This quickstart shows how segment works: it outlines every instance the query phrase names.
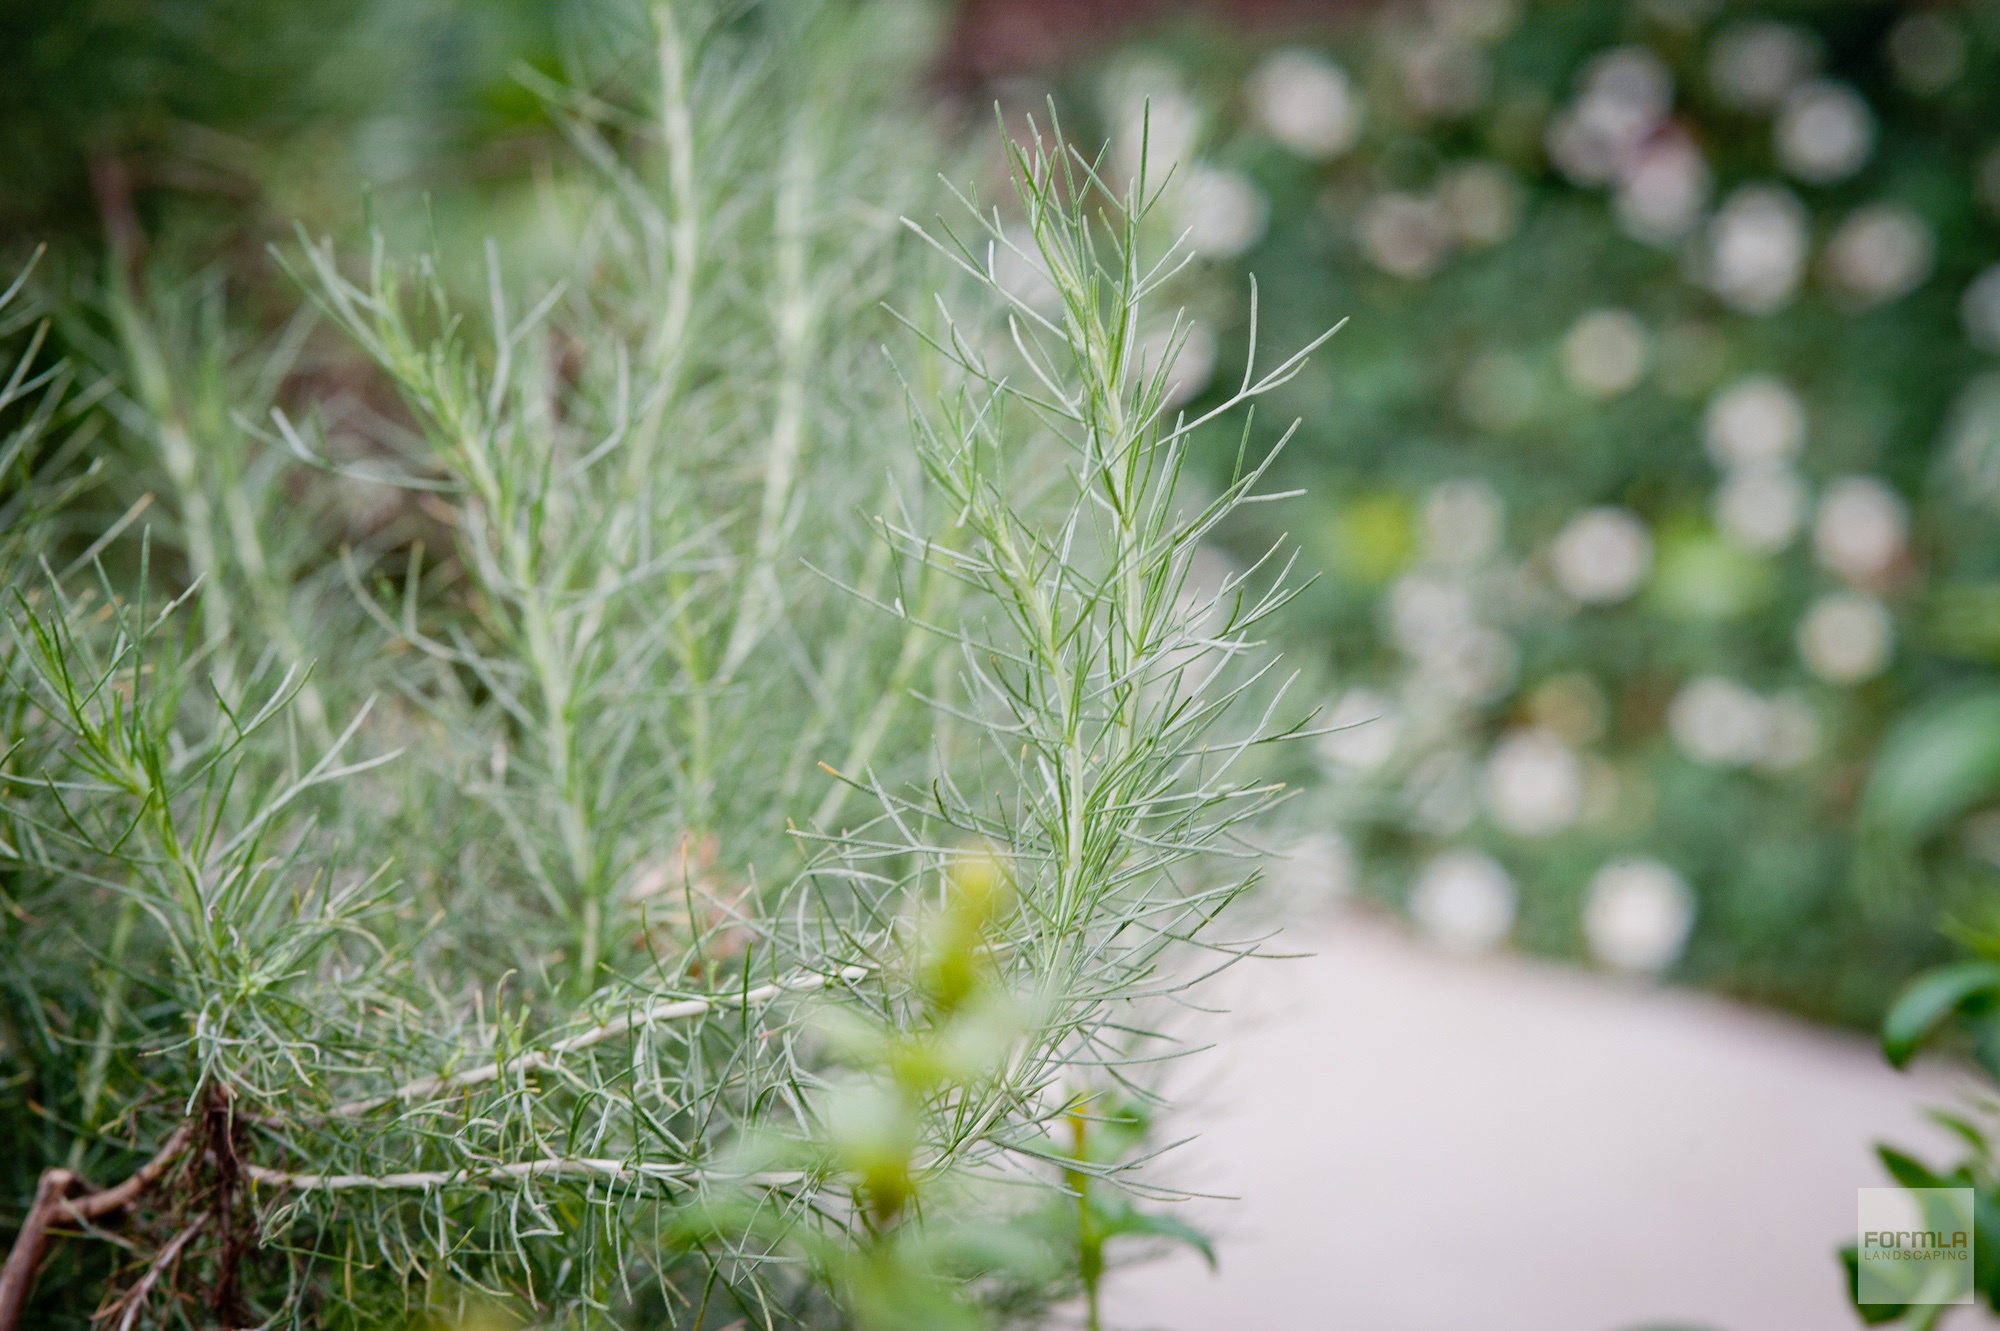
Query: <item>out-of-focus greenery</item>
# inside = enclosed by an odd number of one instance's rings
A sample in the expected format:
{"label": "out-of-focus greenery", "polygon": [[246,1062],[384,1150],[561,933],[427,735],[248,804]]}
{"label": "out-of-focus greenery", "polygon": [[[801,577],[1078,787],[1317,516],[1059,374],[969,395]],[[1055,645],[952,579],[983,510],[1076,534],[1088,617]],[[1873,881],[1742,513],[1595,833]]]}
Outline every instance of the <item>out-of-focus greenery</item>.
{"label": "out-of-focus greenery", "polygon": [[[223,262],[239,301],[248,287],[283,307],[290,285],[259,252],[307,218],[316,230],[357,241],[373,226],[403,246],[474,255],[494,236],[526,275],[553,278],[566,271],[565,239],[589,201],[558,169],[571,150],[544,100],[553,89],[581,89],[602,106],[628,101],[654,74],[644,54],[652,6],[640,0],[189,0],[164,5],[121,0],[27,0],[0,10],[0,144],[9,166],[0,176],[0,254],[14,269],[35,244],[48,244],[77,271],[92,272],[105,245],[187,270]],[[944,18],[938,5],[912,0],[904,4],[844,7],[871,11],[866,60],[835,59],[845,91],[859,102],[891,95],[913,101]],[[766,6],[745,0],[718,6],[721,42],[840,45],[817,17],[827,6]],[[475,262],[442,274],[474,291],[483,281]],[[60,281],[62,263],[42,270]]]}
{"label": "out-of-focus greenery", "polygon": [[417,173],[463,173],[466,153],[512,129],[543,123],[535,98],[516,76],[517,66],[551,70],[565,46],[560,34],[602,19],[606,7],[573,6],[558,0],[197,0],[162,5],[116,0],[24,0],[0,13],[0,135],[9,167],[0,186],[0,217],[12,228],[42,232],[88,229],[98,220],[89,180],[93,162],[122,159],[140,190],[174,190],[185,196],[216,195],[240,205],[244,192],[338,187],[356,169],[387,186]]}
{"label": "out-of-focus greenery", "polygon": [[[1990,716],[2000,653],[2000,376],[2000,82],[2000,6],[1436,2],[1355,19],[1342,29],[1251,39],[1194,21],[1138,39],[1062,78],[1070,104],[1135,154],[1136,108],[1151,100],[1156,151],[1199,150],[1169,196],[1213,280],[1183,371],[1197,407],[1239,373],[1223,346],[1246,314],[1245,273],[1258,275],[1266,324],[1282,341],[1345,314],[1352,322],[1261,428],[1304,414],[1281,475],[1310,494],[1284,515],[1328,571],[1292,625],[1324,658],[1337,733],[1323,742],[1317,826],[1304,826],[1294,880],[1397,902],[1444,943],[1471,949],[1500,943],[1701,983],[1843,1021],[1870,1022],[1902,979],[1942,955],[1939,916],[1976,910],[2000,856],[2000,757]],[[1272,529],[1247,524],[1232,534],[1239,554],[1263,549]],[[1879,767],[1885,737],[1909,726]]]}

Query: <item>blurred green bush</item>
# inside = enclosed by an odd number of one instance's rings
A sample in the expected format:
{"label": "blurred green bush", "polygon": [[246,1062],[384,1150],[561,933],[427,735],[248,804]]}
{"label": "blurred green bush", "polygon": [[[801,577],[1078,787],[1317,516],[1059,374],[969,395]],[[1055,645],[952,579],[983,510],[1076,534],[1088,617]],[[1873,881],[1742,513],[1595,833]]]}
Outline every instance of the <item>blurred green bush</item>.
{"label": "blurred green bush", "polygon": [[1153,154],[1201,156],[1168,190],[1167,204],[1205,259],[1204,318],[1177,371],[1196,408],[1241,373],[1227,354],[1256,274],[1268,333],[1282,346],[1342,315],[1352,323],[1264,423],[1307,419],[1279,471],[1309,496],[1233,532],[1233,553],[1246,558],[1288,523],[1328,573],[1293,624],[1328,666],[1331,733],[1320,744],[1321,791],[1289,875],[1305,891],[1357,890],[1400,905],[1444,944],[1473,950],[1500,943],[1703,984],[1845,1022],[1871,1021],[1903,978],[1941,955],[1940,915],[1976,913],[2000,858],[2000,754],[1992,721],[2000,647],[2000,373],[2000,83],[2000,6],[1440,2],[1385,10],[1336,30],[1246,37],[1190,18],[1059,76],[1063,103],[1110,138],[1114,164],[1136,158],[1140,107],[1151,104]]}
{"label": "blurred green bush", "polygon": [[[242,204],[247,192],[345,184],[356,170],[384,186],[435,176],[441,163],[463,176],[467,150],[542,118],[536,100],[515,76],[518,67],[553,68],[585,8],[543,0],[401,0],[180,0],[176,3],[136,3],[131,0],[20,0],[0,13],[0,140],[9,167],[0,181],[0,221],[37,237],[95,231],[109,163],[128,172],[127,188]],[[587,11],[601,22],[608,5]]]}

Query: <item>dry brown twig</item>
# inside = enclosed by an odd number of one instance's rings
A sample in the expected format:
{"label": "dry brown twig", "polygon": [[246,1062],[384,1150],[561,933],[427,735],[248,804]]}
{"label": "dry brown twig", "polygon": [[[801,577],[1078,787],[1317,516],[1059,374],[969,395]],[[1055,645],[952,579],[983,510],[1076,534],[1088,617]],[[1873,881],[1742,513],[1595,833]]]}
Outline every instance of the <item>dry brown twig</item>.
{"label": "dry brown twig", "polygon": [[88,1186],[76,1172],[59,1166],[46,1169],[41,1176],[33,1205],[23,1222],[0,1274],[0,1331],[16,1331],[47,1243],[50,1224],[64,1217],[86,1224],[124,1208],[153,1186],[184,1153],[192,1140],[198,1120],[190,1119],[180,1124],[148,1162],[116,1186],[77,1197],[68,1195],[79,1185]]}
{"label": "dry brown twig", "polygon": [[92,1320],[102,1320],[122,1311],[116,1331],[130,1331],[152,1288],[164,1272],[170,1269],[185,1247],[212,1217],[203,1212],[162,1247],[138,1282]]}

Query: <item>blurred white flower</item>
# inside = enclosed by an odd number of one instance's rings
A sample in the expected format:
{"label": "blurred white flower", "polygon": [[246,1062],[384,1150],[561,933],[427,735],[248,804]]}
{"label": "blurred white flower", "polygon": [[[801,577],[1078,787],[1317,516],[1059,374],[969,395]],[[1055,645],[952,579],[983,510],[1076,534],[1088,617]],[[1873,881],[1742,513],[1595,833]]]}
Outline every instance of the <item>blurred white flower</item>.
{"label": "blurred white flower", "polygon": [[1986,351],[2000,353],[2000,263],[1985,269],[1967,288],[1961,300],[1960,313],[1969,338],[1975,345]]}
{"label": "blurred white flower", "polygon": [[1428,7],[1431,21],[1442,30],[1455,36],[1481,42],[1492,42],[1503,36],[1513,28],[1519,17],[1519,7],[1516,0],[1434,0]]}
{"label": "blurred white flower", "polygon": [[1772,554],[1785,548],[1796,536],[1804,520],[1808,497],[1803,480],[1792,469],[1781,465],[1731,469],[1716,493],[1713,512],[1718,528],[1728,541],[1740,548],[1756,554]]}
{"label": "blurred white flower", "polygon": [[1941,6],[1914,10],[1899,21],[1891,31],[1887,41],[1887,54],[1901,84],[1910,91],[1927,96],[1944,90],[1959,79],[1966,65],[1966,38],[1958,20]]}
{"label": "blurred white flower", "polygon": [[1800,655],[1808,667],[1821,678],[1836,685],[1855,685],[1877,676],[1888,664],[1893,651],[1894,629],[1888,612],[1875,598],[1853,592],[1834,592],[1816,599],[1799,627],[1797,636]]}
{"label": "blurred white flower", "polygon": [[1811,75],[1818,62],[1817,43],[1808,32],[1791,25],[1767,21],[1752,21],[1735,24],[1721,33],[1711,45],[1707,61],[1710,86],[1717,99],[1727,105],[1744,110],[1768,110],[1776,106],[1797,83]]}
{"label": "blurred white flower", "polygon": [[1805,266],[1808,242],[1805,207],[1788,191],[1771,185],[1746,185],[1731,193],[1710,225],[1707,279],[1710,286],[1727,304],[1744,313],[1759,315],[1774,313],[1792,300]]}
{"label": "blurred white flower", "polygon": [[1402,35],[1390,42],[1390,52],[1399,69],[1398,89],[1418,115],[1445,118],[1463,116],[1477,109],[1485,99],[1491,84],[1491,63],[1481,46],[1440,30]]}
{"label": "blurred white flower", "polygon": [[1392,192],[1376,196],[1363,210],[1359,225],[1359,238],[1363,252],[1373,265],[1398,277],[1421,281],[1435,273],[1448,255],[1452,242],[1451,218],[1442,205],[1429,197]]}
{"label": "blurred white flower", "polygon": [[1669,113],[1672,103],[1672,76],[1660,58],[1646,47],[1628,46],[1602,52],[1585,71],[1581,94],[1575,102],[1551,121],[1545,140],[1551,158],[1568,179],[1581,185],[1602,185],[1618,180],[1635,167],[1641,150]]}
{"label": "blurred white flower", "polygon": [[1473,247],[1491,246],[1509,238],[1518,226],[1521,207],[1521,189],[1512,172],[1497,162],[1476,160],[1457,165],[1444,172],[1437,186],[1437,197],[1449,218],[1451,228],[1460,242]]}
{"label": "blurred white flower", "polygon": [[1814,529],[1815,552],[1821,565],[1853,582],[1873,582],[1889,571],[1905,550],[1909,523],[1908,506],[1899,494],[1880,479],[1868,476],[1847,476],[1830,483],[1821,499]]}
{"label": "blurred white flower", "polygon": [[1672,106],[1672,76],[1656,54],[1643,47],[1620,47],[1604,53],[1589,66],[1580,98],[1551,121],[1545,141],[1552,160],[1568,179],[1583,185],[1616,184],[1615,209],[1622,226],[1631,235],[1649,244],[1665,244],[1686,233],[1698,220],[1713,184],[1708,165],[1689,135],[1667,120]]}
{"label": "blurred white flower", "polygon": [[1440,750],[1427,756],[1412,769],[1402,788],[1408,806],[1408,821],[1413,830],[1434,835],[1454,835],[1464,830],[1478,815],[1480,806],[1478,766],[1470,754],[1456,748]]}
{"label": "blurred white flower", "polygon": [[1987,373],[1976,378],[1962,390],[1953,406],[1947,430],[1945,449],[1952,472],[1975,496],[1990,505],[2000,503],[2000,373]]}
{"label": "blurred white flower", "polygon": [[1510,834],[1525,837],[1543,837],[1574,826],[1582,811],[1586,768],[1577,753],[1554,732],[1532,727],[1512,732],[1497,742],[1486,765],[1485,788],[1487,806],[1496,825]]}
{"label": "blurred white flower", "polygon": [[1423,545],[1428,556],[1446,566],[1462,569],[1474,568],[1488,559],[1499,547],[1503,533],[1504,509],[1499,494],[1487,481],[1473,479],[1455,479],[1435,485],[1425,498],[1422,510]]}
{"label": "blurred white flower", "polygon": [[[1218,348],[1214,334],[1204,322],[1190,319],[1182,328],[1182,339],[1168,371],[1164,402],[1169,407],[1178,406],[1201,392],[1211,379],[1215,367]],[[1168,326],[1154,330],[1141,339],[1134,371],[1142,369],[1149,377],[1158,372],[1160,360],[1171,350],[1172,328]]]}
{"label": "blurred white flower", "polygon": [[1550,159],[1570,182],[1584,186],[1604,185],[1618,177],[1650,126],[1635,129],[1604,115],[1598,105],[1585,100],[1560,113],[1550,123],[1544,142]]}
{"label": "blurred white flower", "polygon": [[1507,636],[1477,623],[1471,592],[1461,581],[1432,572],[1413,572],[1398,579],[1385,599],[1384,610],[1391,640],[1416,662],[1410,688],[1419,695],[1427,694],[1446,704],[1487,702],[1505,692],[1513,682],[1518,665],[1518,650]]}
{"label": "blurred white flower", "polygon": [[1820,730],[1817,715],[1809,702],[1797,692],[1786,691],[1770,699],[1770,726],[1765,751],[1757,761],[1758,768],[1772,772],[1785,772],[1796,768],[1811,760],[1819,752]]}
{"label": "blurred white flower", "polygon": [[1805,439],[1806,419],[1803,406],[1796,394],[1778,377],[1759,374],[1738,380],[1711,398],[1704,415],[1704,443],[1709,454],[1717,464],[1726,468],[1766,467],[1791,461],[1799,455]]}
{"label": "blurred white flower", "polygon": [[1143,165],[1152,189],[1172,168],[1192,157],[1201,136],[1203,116],[1200,106],[1180,89],[1178,72],[1163,62],[1141,59],[1113,71],[1102,86],[1107,116],[1116,128],[1113,140],[1113,166],[1125,176],[1135,177]]}
{"label": "blurred white flower", "polygon": [[1829,242],[1825,253],[1826,269],[1837,285],[1855,304],[1866,307],[1898,299],[1919,287],[1930,276],[1936,248],[1932,229],[1911,210],[1896,204],[1873,204],[1855,210],[1845,220]]}
{"label": "blurred white flower", "polygon": [[1138,48],[1124,52],[1104,70],[1096,85],[1099,106],[1107,119],[1114,120],[1138,111],[1149,100],[1157,106],[1174,99],[1185,101],[1181,73],[1175,61],[1155,51]]}
{"label": "blurred white flower", "polygon": [[1655,135],[1639,149],[1620,180],[1613,204],[1621,227],[1632,237],[1648,244],[1667,245],[1687,235],[1699,221],[1713,187],[1713,175],[1700,150],[1687,134],[1670,128]]}
{"label": "blurred white flower", "polygon": [[1562,343],[1561,358],[1566,379],[1579,392],[1592,397],[1611,397],[1632,388],[1644,374],[1651,354],[1651,336],[1645,325],[1628,310],[1610,309],[1587,312],[1574,323]]}
{"label": "blurred white flower", "polygon": [[1239,173],[1212,166],[1195,166],[1178,182],[1178,223],[1193,251],[1208,258],[1227,259],[1241,255],[1263,237],[1268,220],[1269,203],[1254,183]]}
{"label": "blurred white flower", "polygon": [[1574,599],[1589,604],[1609,604],[1625,599],[1637,591],[1651,567],[1652,539],[1644,523],[1628,509],[1607,506],[1587,510],[1574,518],[1558,533],[1551,550],[1553,569],[1559,587]]}
{"label": "blurred white flower", "polygon": [[1255,119],[1275,140],[1306,160],[1325,162],[1346,152],[1357,142],[1364,122],[1365,106],[1345,72],[1313,52],[1294,49],[1275,52],[1251,76],[1246,93]]}
{"label": "blurred white flower", "polygon": [[1519,651],[1511,639],[1499,631],[1480,625],[1468,625],[1429,648],[1417,661],[1417,670],[1411,681],[1412,691],[1418,694],[1436,693],[1450,703],[1486,704],[1503,695],[1513,684],[1519,667]]}
{"label": "blurred white flower", "polygon": [[1437,855],[1423,867],[1411,891],[1408,906],[1413,920],[1433,942],[1451,951],[1469,953],[1487,950],[1503,941],[1513,925],[1517,889],[1504,868],[1490,856],[1477,851],[1455,850]]}
{"label": "blurred white flower", "polygon": [[1608,863],[1593,876],[1587,889],[1583,920],[1585,936],[1592,956],[1608,968],[1631,973],[1654,973],[1667,969],[1680,957],[1692,926],[1695,906],[1693,892],[1678,872],[1653,859],[1635,858]]}
{"label": "blurred white flower", "polygon": [[1638,44],[1607,49],[1593,57],[1583,73],[1583,97],[1617,102],[1631,108],[1654,123],[1664,119],[1671,109],[1673,92],[1672,74],[1665,62],[1650,48]]}
{"label": "blurred white flower", "polygon": [[1419,572],[1400,577],[1389,591],[1386,607],[1391,638],[1407,655],[1420,658],[1436,650],[1476,621],[1470,591],[1457,580]]}
{"label": "blurred white flower", "polygon": [[1813,184],[1827,184],[1850,177],[1866,163],[1875,142],[1875,120],[1865,100],[1849,86],[1828,80],[1816,80],[1800,86],[1787,95],[1774,127],[1774,142],[1779,163],[1794,176]]}
{"label": "blurred white flower", "polygon": [[1347,691],[1333,707],[1324,722],[1329,731],[1317,738],[1319,756],[1332,767],[1351,773],[1367,773],[1379,767],[1394,755],[1401,734],[1402,724],[1400,711],[1391,699],[1370,689],[1356,688]]}
{"label": "blurred white flower", "polygon": [[1315,906],[1352,895],[1358,876],[1357,860],[1349,840],[1336,831],[1323,831],[1307,835],[1290,847],[1272,866],[1271,877],[1291,905]]}
{"label": "blurred white flower", "polygon": [[1742,683],[1719,676],[1700,676],[1683,685],[1668,709],[1668,729],[1678,747],[1689,757],[1704,764],[1728,767],[1745,766],[1760,759],[1768,752],[1772,727],[1771,707],[1765,699]]}

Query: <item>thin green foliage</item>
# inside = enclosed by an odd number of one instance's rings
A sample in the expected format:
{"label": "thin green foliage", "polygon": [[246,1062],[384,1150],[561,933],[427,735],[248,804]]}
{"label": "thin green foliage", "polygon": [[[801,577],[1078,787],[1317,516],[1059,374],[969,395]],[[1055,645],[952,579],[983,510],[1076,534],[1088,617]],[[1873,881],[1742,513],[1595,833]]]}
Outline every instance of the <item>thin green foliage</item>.
{"label": "thin green foliage", "polygon": [[[931,189],[911,166],[938,153],[894,118],[826,102],[796,62],[841,44],[743,46],[728,25],[661,8],[650,25],[659,97],[643,114],[573,90],[544,88],[593,189],[568,281],[521,295],[492,245],[475,314],[440,253],[401,261],[380,237],[359,267],[307,235],[281,256],[321,319],[360,354],[372,395],[304,396],[286,387],[316,345],[305,317],[271,340],[230,335],[207,288],[113,289],[96,352],[116,378],[102,401],[137,477],[71,559],[21,563],[0,654],[5,689],[10,1122],[34,1123],[41,1157],[108,1183],[165,1143],[188,1142],[133,1214],[125,1257],[59,1259],[39,1296],[51,1317],[75,1317],[107,1279],[134,1326],[192,1316],[331,1326],[508,1301],[550,1324],[817,1323],[844,1314],[870,1326],[973,1324],[1097,1282],[1109,1237],[1184,1234],[1131,1199],[1172,1194],[1143,1176],[1156,1005],[1252,949],[1207,934],[1255,871],[1241,832],[1285,794],[1259,775],[1258,748],[1297,733],[1257,629],[1291,595],[1278,555],[1205,588],[1190,576],[1199,543],[1257,490],[1267,459],[1200,504],[1176,492],[1191,435],[1295,375],[1309,346],[1192,420],[1166,406],[1183,327],[1149,352],[1139,330],[1182,260],[1140,256],[1149,191],[1042,137],[1007,149],[1021,225],[972,205],[981,240],[898,223]],[[1018,237],[1060,304],[1033,304],[1000,281],[999,252]],[[886,321],[880,303],[940,274],[949,297]],[[872,343],[895,338],[903,381]]]}

